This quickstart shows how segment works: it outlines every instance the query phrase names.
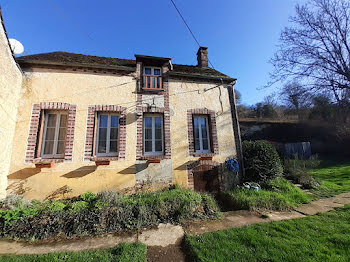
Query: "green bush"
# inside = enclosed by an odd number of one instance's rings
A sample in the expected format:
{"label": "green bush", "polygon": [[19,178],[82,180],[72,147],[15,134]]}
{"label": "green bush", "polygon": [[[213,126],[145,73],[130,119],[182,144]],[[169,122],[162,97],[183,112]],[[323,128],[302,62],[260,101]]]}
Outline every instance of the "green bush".
{"label": "green bush", "polygon": [[20,209],[4,210],[0,210],[0,221],[5,225],[11,225],[18,220],[33,216],[38,214],[38,210],[37,209],[29,208],[23,208],[25,209]]}
{"label": "green bush", "polygon": [[225,192],[223,195],[224,200],[228,206],[232,209],[237,210],[241,209],[248,210],[275,210],[279,211],[284,210],[290,210],[301,204],[310,202],[311,198],[305,193],[285,179],[281,178],[277,178],[269,181],[263,185],[263,189],[256,191],[250,190],[243,188],[239,188],[232,191]]}
{"label": "green bush", "polygon": [[84,201],[90,203],[88,204],[92,203],[97,200],[97,195],[91,192],[87,192],[85,193],[80,196],[80,199]]}
{"label": "green bush", "polygon": [[47,203],[46,208],[45,206],[44,210],[50,213],[53,212],[58,212],[63,211],[66,207],[67,206],[63,203],[59,201],[49,201],[51,202]]}
{"label": "green bush", "polygon": [[[90,204],[86,201],[82,201],[82,197],[60,201],[54,201],[50,204],[51,210],[62,210],[59,212],[47,212],[48,209],[36,209],[36,213],[31,215],[20,213],[14,216],[11,210],[2,210],[0,214],[0,236],[10,238],[33,239],[46,239],[51,237],[55,237],[59,234],[66,237],[89,235],[112,232],[125,229],[135,229],[148,226],[152,226],[162,223],[180,223],[183,219],[201,218],[199,219],[214,218],[218,217],[219,211],[215,201],[211,196],[197,193],[191,190],[176,188],[175,189],[169,188],[158,192],[119,196],[117,201],[113,200],[109,197],[105,198],[100,193],[97,199],[84,194],[84,198],[94,204]],[[5,223],[5,216],[13,216],[16,218],[10,218],[11,223]],[[101,200],[108,198],[112,201],[108,203]],[[65,206],[58,204],[52,204],[58,202],[64,202]]]}
{"label": "green bush", "polygon": [[283,172],[283,168],[280,159],[276,150],[274,146],[265,141],[244,141],[242,147],[243,145],[243,156],[244,162],[245,174],[244,181],[265,182],[268,180],[282,176]]}
{"label": "green bush", "polygon": [[121,198],[121,197],[117,192],[111,191],[102,191],[98,193],[97,196],[99,200],[106,203],[110,205],[116,205],[120,202]]}
{"label": "green bush", "polygon": [[70,209],[69,209],[71,213],[77,213],[83,210],[88,208],[88,202],[82,201],[77,201],[72,203]]}

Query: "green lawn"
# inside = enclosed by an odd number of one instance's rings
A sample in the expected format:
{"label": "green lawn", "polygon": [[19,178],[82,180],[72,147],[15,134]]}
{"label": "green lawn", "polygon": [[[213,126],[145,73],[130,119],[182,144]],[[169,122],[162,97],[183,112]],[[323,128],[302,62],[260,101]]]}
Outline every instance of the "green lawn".
{"label": "green lawn", "polygon": [[321,165],[321,167],[316,169],[310,170],[309,172],[317,181],[321,182],[321,186],[318,188],[311,191],[313,193],[318,197],[330,197],[342,193],[346,192],[350,192],[350,163],[342,164],[326,163]]}
{"label": "green lawn", "polygon": [[230,261],[281,261],[285,262],[290,261],[350,261],[350,204],[344,208],[318,215],[299,219],[284,221],[252,225],[241,228],[235,228],[197,236],[187,236],[186,241],[189,253],[192,256],[191,261],[225,262]]}
{"label": "green lawn", "polygon": [[130,244],[124,243],[111,249],[76,252],[53,253],[38,255],[10,255],[0,256],[0,262],[28,262],[54,262],[59,261],[80,262],[78,261],[87,262],[108,262],[112,261],[119,262],[146,262],[146,257],[147,249],[145,245],[140,243],[136,243]]}
{"label": "green lawn", "polygon": [[257,192],[252,190],[248,190],[243,188],[238,188],[234,190],[225,192],[222,195],[225,204],[229,209],[238,210],[244,209],[245,210],[278,210],[276,211],[290,210],[302,204],[310,202],[313,199],[307,194],[285,179],[283,178],[278,178],[269,181],[264,187],[266,189],[262,189]]}

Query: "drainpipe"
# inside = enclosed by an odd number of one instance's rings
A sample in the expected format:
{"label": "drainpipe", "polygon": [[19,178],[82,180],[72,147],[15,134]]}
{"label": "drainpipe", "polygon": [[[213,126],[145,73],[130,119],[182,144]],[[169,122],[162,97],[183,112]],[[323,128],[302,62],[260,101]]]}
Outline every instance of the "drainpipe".
{"label": "drainpipe", "polygon": [[237,157],[237,159],[239,163],[239,184],[242,180],[242,179],[245,175],[244,165],[243,160],[243,156],[242,143],[240,129],[238,118],[236,103],[236,98],[234,90],[234,86],[238,80],[234,80],[233,82],[228,85],[227,86],[231,111],[232,122],[235,141]]}

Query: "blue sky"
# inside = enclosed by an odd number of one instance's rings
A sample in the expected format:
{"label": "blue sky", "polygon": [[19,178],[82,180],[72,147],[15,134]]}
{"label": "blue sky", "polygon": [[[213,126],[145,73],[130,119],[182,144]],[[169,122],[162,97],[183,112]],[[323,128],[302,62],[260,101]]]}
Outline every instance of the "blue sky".
{"label": "blue sky", "polygon": [[[17,39],[24,45],[25,55],[30,54],[58,51],[63,51],[103,56],[133,59],[135,54],[171,57],[173,63],[196,65],[196,54],[198,47],[178,15],[170,0],[156,0],[150,1],[136,0],[132,1],[112,0],[32,0],[28,1],[18,0],[0,0],[5,24],[9,37]],[[295,4],[304,0],[174,0],[202,46],[208,46],[209,58],[216,69],[230,76],[238,78],[236,88],[241,92],[243,102],[247,104],[253,104],[261,100],[275,90],[272,88],[260,90],[268,81],[268,73],[273,69],[268,62],[276,49],[280,32],[288,23],[288,17],[294,14],[294,8]]]}

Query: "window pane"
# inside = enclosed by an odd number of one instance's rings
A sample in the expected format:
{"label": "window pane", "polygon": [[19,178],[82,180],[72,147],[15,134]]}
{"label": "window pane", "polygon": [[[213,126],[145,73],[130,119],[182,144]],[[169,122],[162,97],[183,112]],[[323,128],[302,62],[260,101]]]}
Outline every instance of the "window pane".
{"label": "window pane", "polygon": [[156,88],[160,88],[160,78],[158,77],[157,76],[156,81],[157,85]]}
{"label": "window pane", "polygon": [[154,69],[154,75],[160,75],[160,69]]}
{"label": "window pane", "polygon": [[152,139],[152,129],[147,128],[146,130],[145,128],[145,139]]}
{"label": "window pane", "polygon": [[100,119],[99,126],[102,127],[107,127],[108,115],[100,115]]}
{"label": "window pane", "polygon": [[55,114],[48,114],[48,122],[47,127],[56,127],[56,123],[57,115]]}
{"label": "window pane", "polygon": [[111,141],[110,144],[110,153],[117,152],[117,141]]}
{"label": "window pane", "polygon": [[194,118],[194,135],[195,139],[198,139],[199,137],[199,129],[198,122],[198,118]]}
{"label": "window pane", "polygon": [[161,152],[162,150],[162,140],[156,140],[155,143],[155,151],[157,152]]}
{"label": "window pane", "polygon": [[54,140],[55,136],[55,128],[47,128],[46,133],[45,141],[46,140]]}
{"label": "window pane", "polygon": [[201,118],[204,120],[204,124],[202,120],[201,123],[202,121],[201,125],[202,137],[203,139],[208,137],[207,133],[207,129],[206,122],[204,118]]}
{"label": "window pane", "polygon": [[98,153],[106,153],[106,141],[99,141],[98,148]]}
{"label": "window pane", "polygon": [[145,117],[144,121],[145,119],[145,128],[152,128],[152,118],[150,117]]}
{"label": "window pane", "polygon": [[149,75],[147,78],[147,88],[150,88],[150,80],[151,82]]}
{"label": "window pane", "polygon": [[195,139],[195,150],[200,150],[200,140],[199,139]]}
{"label": "window pane", "polygon": [[208,150],[209,149],[208,140],[207,139],[203,139],[202,141],[203,145],[203,150]]}
{"label": "window pane", "polygon": [[152,141],[145,141],[145,152],[152,152]]}
{"label": "window pane", "polygon": [[155,119],[155,127],[157,128],[161,128],[162,122],[162,121],[161,117],[157,117],[153,118]]}
{"label": "window pane", "polygon": [[60,127],[67,127],[67,115],[63,115],[65,114],[61,115],[60,123]]}
{"label": "window pane", "polygon": [[117,139],[118,137],[118,128],[111,128],[110,133],[110,139],[113,140]]}
{"label": "window pane", "polygon": [[57,148],[57,154],[64,154],[64,146],[65,142],[63,141],[58,141]]}
{"label": "window pane", "polygon": [[53,153],[53,148],[54,142],[52,141],[46,141],[44,147],[44,154],[47,155],[52,155]]}
{"label": "window pane", "polygon": [[161,129],[157,129],[159,128],[155,129],[155,139],[162,139]]}
{"label": "window pane", "polygon": [[111,127],[118,127],[119,121],[119,117],[117,116],[113,116],[112,114],[111,119]]}
{"label": "window pane", "polygon": [[99,140],[101,141],[105,141],[107,137],[107,128],[100,128],[99,131]]}
{"label": "window pane", "polygon": [[155,77],[152,77],[152,88],[155,88]]}
{"label": "window pane", "polygon": [[59,128],[59,133],[58,140],[65,140],[66,134],[66,128],[65,127],[63,128]]}
{"label": "window pane", "polygon": [[145,74],[150,75],[151,75],[151,68],[145,68]]}

